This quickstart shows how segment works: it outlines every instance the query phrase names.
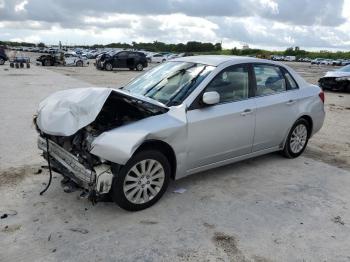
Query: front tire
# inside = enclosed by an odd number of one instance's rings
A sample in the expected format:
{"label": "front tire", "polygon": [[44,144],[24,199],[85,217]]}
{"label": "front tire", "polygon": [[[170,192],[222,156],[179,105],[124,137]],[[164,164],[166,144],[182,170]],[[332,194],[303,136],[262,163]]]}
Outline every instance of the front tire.
{"label": "front tire", "polygon": [[129,211],[137,211],[145,209],[153,205],[162,197],[168,186],[171,170],[169,162],[165,156],[158,151],[152,150],[144,150],[146,151],[141,151],[132,157],[121,169],[115,177],[113,181],[112,190],[112,199],[122,208]]}
{"label": "front tire", "polygon": [[77,67],[83,67],[83,62],[81,61],[77,61],[76,64]]}
{"label": "front tire", "polygon": [[5,61],[5,59],[1,58],[0,59],[0,65],[4,65]]}
{"label": "front tire", "polygon": [[297,120],[291,129],[289,133],[283,150],[282,153],[286,158],[295,158],[301,155],[304,151],[307,145],[310,135],[310,124],[305,119],[301,118],[302,119]]}
{"label": "front tire", "polygon": [[51,61],[49,60],[45,60],[44,62],[44,66],[51,66]]}
{"label": "front tire", "polygon": [[113,67],[111,63],[107,63],[106,65],[105,63],[105,70],[110,71],[114,70],[113,69]]}

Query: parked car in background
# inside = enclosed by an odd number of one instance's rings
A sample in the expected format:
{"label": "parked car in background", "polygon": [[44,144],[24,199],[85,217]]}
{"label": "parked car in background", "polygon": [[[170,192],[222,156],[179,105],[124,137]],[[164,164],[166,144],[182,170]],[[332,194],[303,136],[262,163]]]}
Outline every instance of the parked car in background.
{"label": "parked car in background", "polygon": [[341,64],[343,66],[350,65],[350,60],[343,60]]}
{"label": "parked car in background", "polygon": [[80,67],[88,65],[89,63],[87,59],[80,56],[74,52],[57,52],[53,54],[48,54],[39,56],[36,60],[37,64],[41,64],[43,66],[55,66],[59,65],[70,66],[75,66]]}
{"label": "parked car in background", "polygon": [[296,61],[296,56],[285,56],[285,60],[284,58],[285,61],[290,61],[291,62],[292,61]]}
{"label": "parked car in background", "polygon": [[137,71],[141,71],[148,66],[148,63],[145,54],[141,52],[131,51],[121,51],[112,55],[110,54],[106,54],[101,56],[96,59],[96,68],[101,69],[109,71],[113,70],[115,68],[128,68],[132,70],[136,69]]}
{"label": "parked car in background", "polygon": [[8,59],[7,54],[6,56],[5,49],[2,47],[0,47],[0,65],[3,65]]}
{"label": "parked car in background", "polygon": [[319,79],[319,84],[321,88],[325,90],[340,91],[345,91],[350,92],[350,65],[348,65],[336,70],[327,72],[325,76]]}
{"label": "parked car in background", "polygon": [[311,64],[315,64],[319,65],[323,59],[321,58],[317,58],[313,60],[312,59]]}
{"label": "parked car in background", "polygon": [[75,66],[79,67],[88,66],[89,64],[88,60],[87,58],[72,52],[68,52],[64,54],[64,65],[69,66]]}
{"label": "parked car in background", "polygon": [[343,61],[343,59],[335,59],[337,60],[333,60],[332,63],[333,66],[341,66]]}
{"label": "parked car in background", "polygon": [[38,145],[45,158],[49,159],[55,171],[60,173],[68,180],[89,191],[91,199],[109,193],[117,204],[125,209],[133,211],[145,209],[158,201],[167,189],[170,179],[177,179],[206,170],[279,150],[288,158],[300,157],[306,147],[309,139],[322,127],[325,115],[324,106],[324,93],[318,86],[309,84],[289,67],[281,63],[252,58],[225,56],[194,56],[174,59],[150,70],[133,80],[122,89],[98,88],[83,88],[60,91],[50,96],[40,103],[35,122],[39,135]]}
{"label": "parked car in background", "polygon": [[157,53],[150,57],[152,63],[161,63],[166,62],[169,56],[169,53]]}
{"label": "parked car in background", "polygon": [[321,60],[319,64],[322,65],[332,65],[333,64],[333,60],[329,59],[325,59]]}

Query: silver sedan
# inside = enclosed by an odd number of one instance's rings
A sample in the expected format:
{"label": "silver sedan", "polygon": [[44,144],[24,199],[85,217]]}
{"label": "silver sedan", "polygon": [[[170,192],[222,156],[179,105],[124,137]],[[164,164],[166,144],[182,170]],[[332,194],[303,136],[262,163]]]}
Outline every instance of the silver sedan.
{"label": "silver sedan", "polygon": [[158,201],[166,190],[170,179],[177,179],[206,170],[276,151],[280,151],[285,157],[294,158],[302,154],[310,138],[322,127],[325,115],[324,106],[324,94],[319,87],[308,83],[286,65],[276,62],[252,58],[225,56],[194,56],[175,59],[160,65],[146,72],[121,89],[97,88],[71,89],[58,92],[41,101],[35,121],[39,134],[38,145],[53,168],[65,177],[64,183],[73,183],[89,191],[90,197],[94,199],[104,194],[110,194],[116,203],[125,209],[134,211],[145,209]]}

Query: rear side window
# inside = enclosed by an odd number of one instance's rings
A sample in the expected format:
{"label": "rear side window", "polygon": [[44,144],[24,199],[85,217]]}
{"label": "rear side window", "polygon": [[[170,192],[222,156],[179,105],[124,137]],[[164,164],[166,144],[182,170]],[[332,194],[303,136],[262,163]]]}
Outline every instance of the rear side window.
{"label": "rear side window", "polygon": [[286,91],[286,81],[280,68],[276,66],[270,65],[254,65],[254,70],[256,81],[257,86],[256,87],[256,96],[261,96],[268,95],[281,92]]}
{"label": "rear side window", "polygon": [[285,71],[284,74],[288,84],[288,89],[291,90],[298,89],[298,86],[296,82],[293,78],[289,72]]}

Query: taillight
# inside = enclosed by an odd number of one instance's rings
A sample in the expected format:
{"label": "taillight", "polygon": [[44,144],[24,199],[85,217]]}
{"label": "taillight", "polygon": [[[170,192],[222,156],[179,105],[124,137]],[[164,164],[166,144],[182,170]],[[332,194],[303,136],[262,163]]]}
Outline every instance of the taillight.
{"label": "taillight", "polygon": [[319,96],[323,103],[325,102],[325,95],[323,91],[322,90],[319,94]]}

